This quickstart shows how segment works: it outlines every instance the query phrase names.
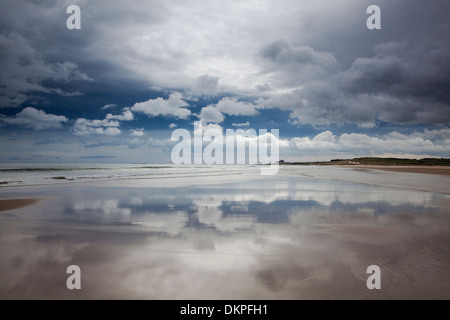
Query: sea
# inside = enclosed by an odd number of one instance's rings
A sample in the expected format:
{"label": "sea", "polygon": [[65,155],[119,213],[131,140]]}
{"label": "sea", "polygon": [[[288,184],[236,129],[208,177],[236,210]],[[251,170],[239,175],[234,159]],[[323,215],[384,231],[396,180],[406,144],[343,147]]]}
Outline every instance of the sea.
{"label": "sea", "polygon": [[257,166],[212,166],[190,165],[180,166],[168,164],[77,164],[21,163],[16,163],[12,164],[0,164],[0,187],[64,184],[80,182],[86,182],[119,180],[180,177],[197,176],[218,176],[222,175],[255,172],[260,168]]}

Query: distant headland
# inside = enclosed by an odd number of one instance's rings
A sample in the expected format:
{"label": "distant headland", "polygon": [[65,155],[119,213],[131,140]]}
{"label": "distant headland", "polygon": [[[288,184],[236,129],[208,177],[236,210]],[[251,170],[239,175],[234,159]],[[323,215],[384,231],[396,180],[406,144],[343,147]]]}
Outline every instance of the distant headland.
{"label": "distant headland", "polygon": [[357,166],[422,166],[450,166],[450,159],[444,158],[431,158],[415,159],[393,158],[365,157],[359,157],[361,158],[345,159],[334,159],[330,161],[304,162],[285,162],[284,160],[280,160],[279,163],[281,165],[324,165],[343,165],[348,166],[352,165]]}

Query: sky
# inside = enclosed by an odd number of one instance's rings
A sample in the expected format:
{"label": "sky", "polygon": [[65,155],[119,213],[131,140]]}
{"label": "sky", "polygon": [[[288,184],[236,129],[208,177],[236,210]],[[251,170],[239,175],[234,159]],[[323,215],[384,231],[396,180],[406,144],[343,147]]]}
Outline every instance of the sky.
{"label": "sky", "polygon": [[[174,142],[170,139],[173,131],[181,128],[194,131],[194,121],[202,121],[205,127],[218,125],[222,129],[279,129],[280,158],[289,161],[326,160],[370,156],[423,158],[428,157],[450,157],[450,1],[446,0],[257,0],[242,1],[180,0],[163,1],[73,0],[0,0],[0,162],[52,162],[169,163]],[[381,29],[368,29],[365,22],[372,14],[366,12],[369,5],[378,5],[381,11]],[[81,29],[67,29],[66,22],[71,14],[66,12],[69,5],[80,6]]]}

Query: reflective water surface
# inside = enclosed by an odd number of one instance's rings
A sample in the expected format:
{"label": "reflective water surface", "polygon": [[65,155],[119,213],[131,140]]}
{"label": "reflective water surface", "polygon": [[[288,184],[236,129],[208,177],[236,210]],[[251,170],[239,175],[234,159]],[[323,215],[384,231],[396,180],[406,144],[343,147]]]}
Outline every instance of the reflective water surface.
{"label": "reflective water surface", "polygon": [[[2,190],[1,198],[34,197],[43,199],[38,205],[0,213],[0,298],[65,299],[87,298],[138,299],[309,299],[450,298],[450,197],[446,194],[379,186],[291,174],[271,176],[244,175],[226,179],[215,177],[168,182],[163,179],[145,180],[133,183],[77,184],[58,186],[44,186]],[[81,267],[82,290],[71,291],[66,288],[66,267],[74,264]],[[368,290],[366,286],[366,268],[377,264],[382,270],[382,290]],[[394,181],[396,174],[388,173]]]}

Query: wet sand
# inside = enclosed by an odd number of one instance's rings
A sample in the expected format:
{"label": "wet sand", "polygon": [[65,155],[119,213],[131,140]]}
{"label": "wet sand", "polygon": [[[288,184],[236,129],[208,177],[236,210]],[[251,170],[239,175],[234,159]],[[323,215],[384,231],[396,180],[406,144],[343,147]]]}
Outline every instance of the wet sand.
{"label": "wet sand", "polygon": [[430,174],[446,176],[450,176],[450,167],[442,166],[379,166],[357,165],[352,166],[342,166],[349,168],[363,168],[377,170],[389,171],[394,172],[415,173],[426,174]]}
{"label": "wet sand", "polygon": [[[439,193],[393,188],[335,180],[318,179],[286,173],[271,177],[249,176],[216,177],[136,180],[34,187],[23,189],[3,189],[3,208],[17,210],[0,216],[0,299],[450,299],[450,196]],[[81,267],[82,289],[77,292],[66,289],[67,267],[75,264]],[[366,268],[377,264],[381,270],[381,290],[368,290]],[[374,172],[357,172],[359,177],[373,178]],[[326,176],[334,177],[337,169],[326,169]],[[38,199],[44,199],[40,205],[32,205]],[[384,179],[391,176],[375,172]],[[394,173],[390,179],[398,181]],[[16,207],[19,203],[28,207]]]}
{"label": "wet sand", "polygon": [[0,200],[0,212],[18,209],[25,207],[30,206],[39,202],[41,200],[39,199],[7,199],[5,200]]}

